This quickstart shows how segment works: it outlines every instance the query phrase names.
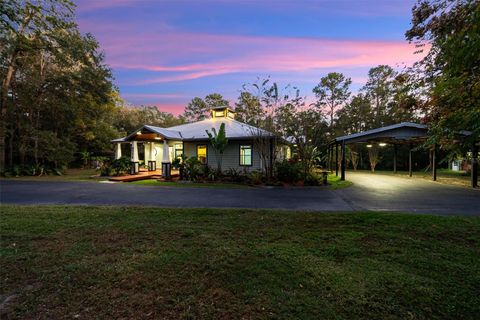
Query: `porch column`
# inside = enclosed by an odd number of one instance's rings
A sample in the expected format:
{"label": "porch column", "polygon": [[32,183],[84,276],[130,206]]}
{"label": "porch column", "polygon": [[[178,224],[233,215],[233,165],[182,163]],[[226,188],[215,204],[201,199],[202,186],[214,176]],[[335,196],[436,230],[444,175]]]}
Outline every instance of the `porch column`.
{"label": "porch column", "polygon": [[156,171],[156,162],[155,147],[153,142],[150,142],[149,144],[150,148],[149,153],[149,158],[148,165],[149,171]]}
{"label": "porch column", "polygon": [[133,141],[131,144],[131,163],[132,167],[131,170],[131,174],[138,174],[139,172],[139,165],[138,148],[137,141]]}
{"label": "porch column", "polygon": [[393,161],[393,172],[396,173],[397,173],[397,144],[394,144]]}
{"label": "porch column", "polygon": [[437,180],[437,163],[436,158],[437,144],[434,144],[434,147],[432,151],[432,180],[435,181]]}
{"label": "porch column", "polygon": [[336,141],[335,146],[335,166],[336,176],[338,176],[338,168],[339,170],[338,165],[338,144]]}
{"label": "porch column", "polygon": [[169,151],[169,147],[167,141],[168,140],[164,140],[163,147],[162,166],[162,177],[166,178],[170,178],[171,176],[171,167]]}
{"label": "porch column", "polygon": [[115,155],[115,159],[120,159],[122,156],[121,143],[117,143],[116,146]]}
{"label": "porch column", "polygon": [[343,139],[341,147],[341,180],[345,180],[346,158],[345,160],[346,154],[345,146],[345,142]]}
{"label": "porch column", "polygon": [[473,188],[479,187],[478,186],[478,147],[474,142],[472,146],[472,151],[471,170],[471,184]]}
{"label": "porch column", "polygon": [[327,150],[327,171],[331,172],[331,149],[330,145],[328,145]]}
{"label": "porch column", "polygon": [[412,177],[412,146],[410,143],[409,148],[409,176]]}

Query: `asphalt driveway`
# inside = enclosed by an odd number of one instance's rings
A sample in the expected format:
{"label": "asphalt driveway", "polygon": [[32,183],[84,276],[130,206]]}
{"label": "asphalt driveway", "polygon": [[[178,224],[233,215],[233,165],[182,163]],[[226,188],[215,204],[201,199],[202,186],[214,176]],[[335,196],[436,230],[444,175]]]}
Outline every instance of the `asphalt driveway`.
{"label": "asphalt driveway", "polygon": [[89,205],[138,205],[168,207],[204,207],[227,208],[263,208],[297,210],[337,211],[377,210],[455,215],[480,215],[480,191],[456,186],[450,186],[424,180],[389,176],[347,172],[347,179],[355,183],[352,187],[340,190],[331,190],[327,188],[256,188],[234,189],[218,189],[187,187],[144,186],[125,183],[106,184],[95,182],[60,182],[44,181],[0,180],[0,203],[11,204],[66,204]]}

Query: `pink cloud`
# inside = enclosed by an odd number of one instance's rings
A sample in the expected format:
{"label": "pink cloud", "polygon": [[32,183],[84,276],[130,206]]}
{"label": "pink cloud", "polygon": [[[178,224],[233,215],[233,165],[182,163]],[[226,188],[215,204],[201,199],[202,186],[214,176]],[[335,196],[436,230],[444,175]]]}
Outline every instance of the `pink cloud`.
{"label": "pink cloud", "polygon": [[[121,39],[108,39],[105,44],[108,61],[114,68],[143,70],[157,73],[135,84],[161,83],[190,80],[210,76],[241,72],[271,73],[276,72],[302,72],[330,68],[343,68],[368,67],[383,64],[395,65],[402,64],[410,65],[419,59],[419,55],[414,55],[415,46],[404,41],[341,40],[306,38],[239,36],[171,32],[164,34],[142,36],[142,41],[135,37],[125,37]],[[193,63],[181,63],[182,60],[189,61],[194,60]]]}

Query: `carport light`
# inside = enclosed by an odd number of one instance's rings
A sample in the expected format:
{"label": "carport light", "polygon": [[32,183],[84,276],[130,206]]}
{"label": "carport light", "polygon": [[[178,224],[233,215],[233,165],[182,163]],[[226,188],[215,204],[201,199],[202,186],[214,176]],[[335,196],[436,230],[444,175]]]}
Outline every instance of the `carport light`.
{"label": "carport light", "polygon": [[372,148],[372,145],[371,144],[367,144],[366,147],[368,148]]}
{"label": "carport light", "polygon": [[379,143],[379,146],[382,147],[386,146],[388,144],[384,143]]}

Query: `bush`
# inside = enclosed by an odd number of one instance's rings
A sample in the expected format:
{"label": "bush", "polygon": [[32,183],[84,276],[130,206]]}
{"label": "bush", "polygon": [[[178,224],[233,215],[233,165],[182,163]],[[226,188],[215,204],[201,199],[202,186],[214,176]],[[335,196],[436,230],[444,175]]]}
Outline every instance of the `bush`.
{"label": "bush", "polygon": [[309,173],[304,180],[304,185],[307,186],[318,186],[322,184],[321,177],[314,173]]}
{"label": "bush", "polygon": [[[129,158],[127,157],[122,157],[119,159],[115,159],[111,164],[111,173],[113,173],[113,175],[121,175],[130,173],[131,169],[131,163]],[[105,169],[106,173],[107,169]]]}
{"label": "bush", "polygon": [[263,173],[259,171],[252,171],[248,176],[252,184],[257,185],[261,184],[263,181]]}
{"label": "bush", "polygon": [[184,167],[182,168],[181,166],[181,168],[183,172],[183,178],[186,180],[193,181],[197,181],[201,176],[205,174],[208,169],[207,167],[200,163],[200,161],[195,156],[191,156],[193,157],[187,158],[180,164]]}
{"label": "bush", "polygon": [[287,161],[288,160],[285,160],[281,162],[277,162],[275,167],[276,169],[276,175],[278,180],[283,182],[290,183],[294,183],[299,181],[302,180],[302,167],[300,163]]}

